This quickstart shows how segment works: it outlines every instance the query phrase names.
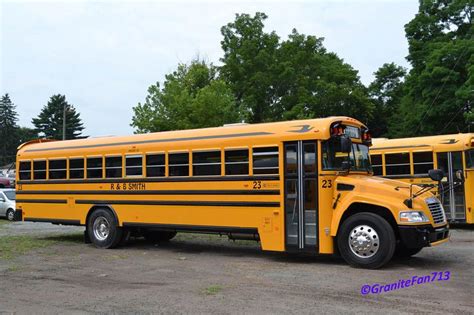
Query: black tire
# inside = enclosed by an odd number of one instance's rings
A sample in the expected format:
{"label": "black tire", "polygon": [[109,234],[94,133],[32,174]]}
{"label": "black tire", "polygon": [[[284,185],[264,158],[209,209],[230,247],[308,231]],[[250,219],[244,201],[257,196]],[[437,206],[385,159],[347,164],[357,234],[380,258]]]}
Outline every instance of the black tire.
{"label": "black tire", "polygon": [[167,242],[169,241],[176,236],[177,232],[165,231],[144,231],[143,235],[146,241],[154,244],[162,242]]}
{"label": "black tire", "polygon": [[12,221],[14,221],[14,216],[15,210],[11,209],[8,209],[6,212],[6,216],[7,220]]}
{"label": "black tire", "polygon": [[96,209],[90,216],[87,223],[87,229],[89,237],[91,241],[96,247],[106,249],[113,248],[117,246],[122,239],[123,229],[118,226],[118,220],[110,210],[101,208],[102,209]]}
{"label": "black tire", "polygon": [[423,248],[424,247],[410,248],[406,247],[404,243],[400,242],[396,247],[395,251],[394,256],[400,258],[407,258],[415,255],[419,253]]}
{"label": "black tire", "polygon": [[[337,239],[337,243],[339,251],[344,260],[352,266],[360,268],[374,269],[379,268],[386,264],[392,257],[394,253],[396,245],[396,239],[392,226],[383,218],[375,214],[366,212],[362,212],[353,215],[347,218],[340,227]],[[362,243],[358,243],[359,237]],[[368,243],[364,243],[366,239]]]}

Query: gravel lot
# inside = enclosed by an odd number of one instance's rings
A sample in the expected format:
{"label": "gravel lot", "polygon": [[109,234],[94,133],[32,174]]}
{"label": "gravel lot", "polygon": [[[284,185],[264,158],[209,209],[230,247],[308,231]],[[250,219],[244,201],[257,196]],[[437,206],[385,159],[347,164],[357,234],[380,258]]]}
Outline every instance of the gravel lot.
{"label": "gravel lot", "polygon": [[[260,251],[257,243],[228,241],[225,237],[190,234],[180,234],[170,243],[162,245],[150,245],[141,240],[134,240],[126,246],[115,250],[100,250],[82,242],[82,228],[57,226],[37,223],[9,223],[0,225],[0,241],[17,242],[19,238],[30,238],[34,241],[48,242],[48,246],[29,250],[20,255],[0,260],[0,313],[165,313],[408,313],[440,313],[473,314],[474,234],[472,230],[453,230],[450,242],[441,246],[425,249],[412,259],[394,261],[381,270],[364,270],[351,268],[338,257],[297,257]],[[450,271],[450,280],[436,281],[380,294],[360,295],[361,285],[374,283],[387,284],[417,276],[429,275],[438,271]]]}

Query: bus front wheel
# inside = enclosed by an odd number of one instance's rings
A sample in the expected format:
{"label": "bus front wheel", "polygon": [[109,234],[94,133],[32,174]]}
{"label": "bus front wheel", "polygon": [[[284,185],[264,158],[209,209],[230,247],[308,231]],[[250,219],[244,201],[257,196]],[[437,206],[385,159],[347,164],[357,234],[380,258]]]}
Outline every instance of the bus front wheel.
{"label": "bus front wheel", "polygon": [[91,241],[96,247],[101,248],[107,249],[116,247],[122,239],[122,235],[123,231],[118,225],[118,220],[109,210],[105,209],[96,209],[90,216],[87,225],[87,229],[89,237]]}
{"label": "bus front wheel", "polygon": [[396,244],[396,238],[392,227],[385,219],[378,215],[367,212],[362,212],[353,215],[346,219],[340,228],[337,239],[338,248],[341,255],[347,263],[355,267],[374,269],[381,267],[387,263],[392,257],[394,253]]}

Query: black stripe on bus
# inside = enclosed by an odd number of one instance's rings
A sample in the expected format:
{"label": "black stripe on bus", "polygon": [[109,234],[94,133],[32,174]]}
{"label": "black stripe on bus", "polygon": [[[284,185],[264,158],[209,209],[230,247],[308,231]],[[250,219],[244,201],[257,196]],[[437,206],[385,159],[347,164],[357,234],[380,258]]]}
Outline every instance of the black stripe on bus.
{"label": "black stripe on bus", "polygon": [[188,177],[173,177],[151,178],[118,178],[114,179],[110,178],[104,179],[103,178],[97,179],[83,179],[75,180],[77,179],[61,180],[19,180],[16,184],[77,184],[100,183],[123,183],[162,182],[205,182],[212,181],[216,182],[225,181],[252,181],[257,180],[261,181],[268,180],[279,180],[279,175],[264,175],[260,176],[228,176]]}
{"label": "black stripe on bus", "polygon": [[105,205],[109,205],[113,204],[120,205],[159,205],[182,206],[211,206],[234,207],[280,207],[280,202],[255,202],[233,201],[181,201],[159,200],[75,200],[75,204],[84,204]]}
{"label": "black stripe on bus", "polygon": [[214,135],[204,136],[188,137],[165,139],[157,139],[136,141],[132,141],[112,143],[94,144],[88,145],[70,146],[50,148],[28,149],[24,152],[39,152],[61,150],[82,149],[102,147],[106,147],[126,145],[151,144],[149,143],[161,143],[183,141],[203,140],[214,139],[220,139],[242,137],[259,136],[270,135],[274,133],[268,132],[250,132],[248,133],[231,134],[221,135]]}
{"label": "black stripe on bus", "polygon": [[[426,144],[422,144],[420,145],[415,145],[397,146],[390,147],[376,148],[370,148],[370,151],[382,150],[397,149],[406,149],[413,148],[426,147],[430,147],[430,145]],[[393,152],[387,152],[387,154],[391,154]]]}
{"label": "black stripe on bus", "polygon": [[124,190],[126,191],[120,190],[83,190],[79,191],[69,190],[23,190],[15,192],[18,196],[23,194],[30,195],[280,195],[280,190],[254,190]]}
{"label": "black stripe on bus", "polygon": [[67,200],[48,199],[17,199],[16,202],[19,203],[39,203],[56,204],[67,204]]}
{"label": "black stripe on bus", "polygon": [[191,225],[183,225],[167,224],[145,223],[127,222],[123,222],[123,226],[127,227],[154,228],[157,229],[173,231],[181,231],[185,232],[187,231],[200,232],[223,233],[233,233],[254,234],[258,234],[258,228],[231,227],[227,226],[213,226]]}
{"label": "black stripe on bus", "polygon": [[79,220],[58,219],[46,218],[37,218],[27,217],[29,218],[25,218],[24,221],[39,222],[51,223],[55,224],[70,225],[81,225]]}

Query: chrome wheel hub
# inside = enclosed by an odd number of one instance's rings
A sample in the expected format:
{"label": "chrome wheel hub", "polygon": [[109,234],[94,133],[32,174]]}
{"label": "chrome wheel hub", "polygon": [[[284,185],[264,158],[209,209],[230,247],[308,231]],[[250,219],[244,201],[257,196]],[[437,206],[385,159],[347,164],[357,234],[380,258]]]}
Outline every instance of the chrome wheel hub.
{"label": "chrome wheel hub", "polygon": [[7,217],[8,220],[13,221],[14,217],[14,213],[13,211],[9,211]]}
{"label": "chrome wheel hub", "polygon": [[96,239],[102,241],[106,240],[110,233],[110,224],[106,218],[101,216],[101,217],[96,218],[93,225],[93,229],[94,235]]}
{"label": "chrome wheel hub", "polygon": [[360,225],[351,230],[348,241],[351,251],[357,256],[361,258],[369,258],[375,255],[379,248],[379,238],[377,232],[371,227],[367,225]]}

